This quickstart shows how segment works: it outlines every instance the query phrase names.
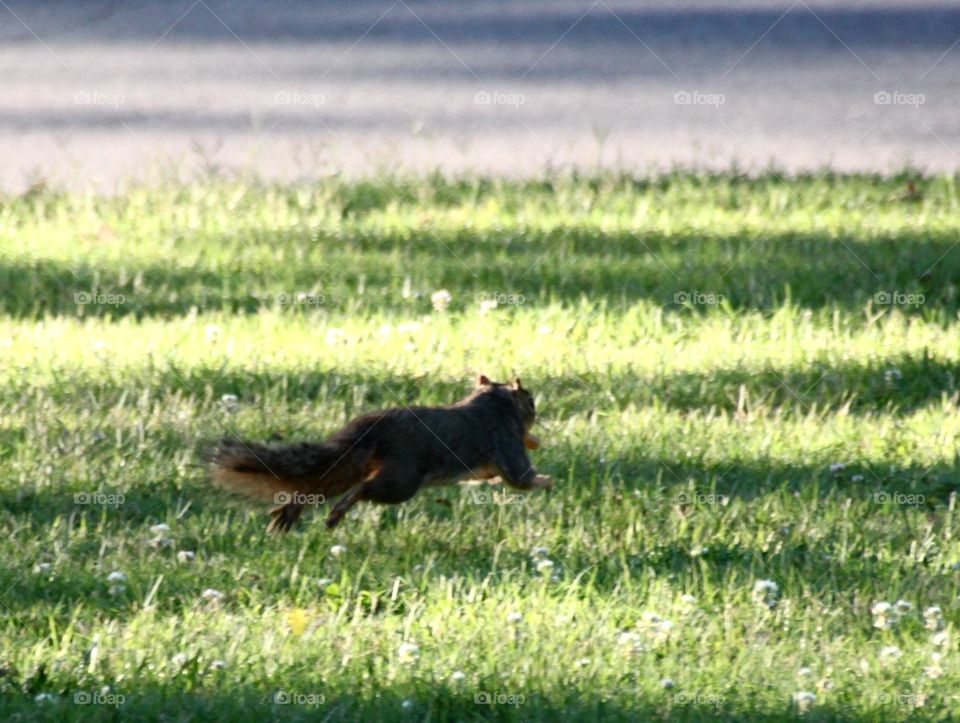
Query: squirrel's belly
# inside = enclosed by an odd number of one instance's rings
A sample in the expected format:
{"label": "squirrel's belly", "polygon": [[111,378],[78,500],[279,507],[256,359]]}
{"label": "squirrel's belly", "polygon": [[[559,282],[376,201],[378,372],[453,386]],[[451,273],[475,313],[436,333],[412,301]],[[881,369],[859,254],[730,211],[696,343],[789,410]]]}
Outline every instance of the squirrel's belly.
{"label": "squirrel's belly", "polygon": [[451,474],[427,478],[424,484],[428,487],[449,485],[457,483],[464,480],[477,479],[489,479],[497,476],[501,473],[491,465],[485,465],[468,470],[464,468],[459,472],[454,472]]}

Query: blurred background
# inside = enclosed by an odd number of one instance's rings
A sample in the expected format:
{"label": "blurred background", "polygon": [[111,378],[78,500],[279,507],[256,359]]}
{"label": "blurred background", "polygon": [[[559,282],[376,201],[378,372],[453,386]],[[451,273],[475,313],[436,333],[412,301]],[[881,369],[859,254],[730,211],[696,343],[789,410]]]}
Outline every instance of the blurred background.
{"label": "blurred background", "polygon": [[467,3],[372,0],[327,2],[186,0],[175,2],[3,2],[0,9],[0,187],[15,191],[36,183],[112,190],[129,181],[244,173],[285,180],[390,170],[535,174],[547,168],[614,168],[638,172],[677,165],[710,168],[809,170],[953,170],[960,158],[960,9],[936,2],[746,2],[571,0],[495,0]]}

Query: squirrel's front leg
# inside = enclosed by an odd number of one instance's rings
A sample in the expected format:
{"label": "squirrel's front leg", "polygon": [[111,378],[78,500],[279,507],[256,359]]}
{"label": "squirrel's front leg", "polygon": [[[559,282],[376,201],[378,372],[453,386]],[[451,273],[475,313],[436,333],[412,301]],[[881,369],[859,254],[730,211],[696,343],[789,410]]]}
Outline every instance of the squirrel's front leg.
{"label": "squirrel's front leg", "polygon": [[524,444],[521,440],[511,439],[502,439],[497,447],[496,462],[501,471],[501,478],[509,485],[520,490],[547,489],[552,489],[554,484],[552,478],[547,475],[539,475],[526,452]]}

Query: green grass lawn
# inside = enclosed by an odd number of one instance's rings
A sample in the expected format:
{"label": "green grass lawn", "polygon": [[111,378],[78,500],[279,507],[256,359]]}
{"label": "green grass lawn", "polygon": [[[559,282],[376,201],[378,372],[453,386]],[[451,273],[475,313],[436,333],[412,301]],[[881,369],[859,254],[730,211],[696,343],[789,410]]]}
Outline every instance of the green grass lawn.
{"label": "green grass lawn", "polygon": [[[527,181],[380,178],[290,186],[212,181],[193,186],[133,190],[114,198],[46,191],[0,200],[0,715],[3,720],[681,720],[954,720],[960,715],[959,558],[955,504],[960,446],[960,189],[955,177],[918,179],[919,199],[904,199],[905,178],[671,175],[644,179],[559,177]],[[449,403],[467,392],[480,372],[500,380],[519,375],[538,396],[538,469],[557,478],[555,491],[507,499],[475,485],[428,490],[401,507],[360,506],[332,533],[318,510],[288,537],[267,537],[265,508],[228,498],[208,484],[201,462],[204,445],[217,437],[316,439],[358,414],[389,405]],[[448,309],[433,310],[430,296],[443,288],[453,296]]]}

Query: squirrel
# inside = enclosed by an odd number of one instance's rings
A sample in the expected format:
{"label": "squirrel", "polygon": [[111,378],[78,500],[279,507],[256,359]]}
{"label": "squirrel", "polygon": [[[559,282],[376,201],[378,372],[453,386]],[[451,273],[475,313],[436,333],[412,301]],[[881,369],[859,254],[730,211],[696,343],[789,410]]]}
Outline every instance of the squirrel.
{"label": "squirrel", "polygon": [[432,407],[397,407],[357,417],[324,442],[301,442],[280,447],[223,438],[212,453],[212,479],[217,485],[248,496],[282,503],[271,510],[268,532],[287,532],[297,523],[308,500],[324,502],[342,494],[325,521],[328,529],[335,528],[354,505],[361,501],[395,505],[409,500],[424,487],[452,484],[467,478],[491,479],[497,477],[518,490],[553,489],[553,479],[537,473],[525,450],[539,448],[539,440],[529,431],[536,418],[534,398],[517,377],[512,384],[495,383],[481,374],[477,388],[453,405]]}

